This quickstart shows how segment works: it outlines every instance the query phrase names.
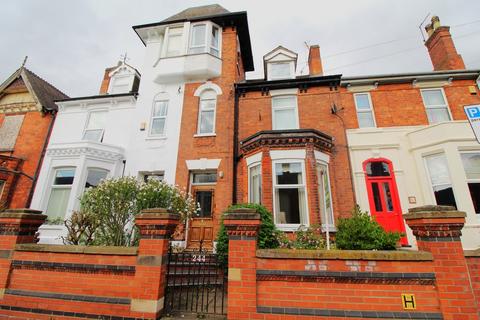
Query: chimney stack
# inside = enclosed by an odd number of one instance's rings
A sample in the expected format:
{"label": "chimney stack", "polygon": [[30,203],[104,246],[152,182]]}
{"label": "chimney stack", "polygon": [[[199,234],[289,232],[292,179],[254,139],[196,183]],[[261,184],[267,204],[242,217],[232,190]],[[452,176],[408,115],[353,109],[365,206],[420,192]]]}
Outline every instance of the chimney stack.
{"label": "chimney stack", "polygon": [[435,71],[444,70],[456,70],[465,69],[465,65],[461,56],[457,52],[450,33],[450,27],[446,26],[441,26],[440,21],[438,16],[433,16],[430,24],[426,25],[425,29],[428,35],[428,39],[426,40],[425,45],[427,48]]}
{"label": "chimney stack", "polygon": [[118,61],[117,65],[113,67],[106,68],[104,74],[99,93],[100,95],[107,94],[108,94],[108,92],[110,81],[110,77],[109,75],[111,71],[115,69],[123,63],[120,61]]}
{"label": "chimney stack", "polygon": [[308,59],[309,71],[309,75],[312,76],[319,76],[323,75],[323,69],[321,60],[320,51],[319,45],[311,45],[313,46],[309,46],[309,54]]}

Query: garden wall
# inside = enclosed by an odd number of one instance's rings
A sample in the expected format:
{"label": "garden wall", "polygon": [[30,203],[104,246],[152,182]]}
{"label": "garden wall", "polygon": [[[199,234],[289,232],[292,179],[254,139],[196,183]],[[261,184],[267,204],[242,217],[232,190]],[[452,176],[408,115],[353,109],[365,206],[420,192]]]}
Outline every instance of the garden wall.
{"label": "garden wall", "polygon": [[35,234],[46,217],[32,210],[13,210],[0,214],[0,314],[2,318],[25,319],[73,319],[83,318],[106,319],[157,319],[163,308],[166,267],[166,257],[169,238],[179,218],[158,210],[138,216],[136,220],[141,236],[139,247],[99,247],[44,245],[33,244]]}
{"label": "garden wall", "polygon": [[[478,310],[474,292],[478,293],[478,270],[474,271],[479,265],[476,257],[465,258],[460,241],[460,232],[464,222],[465,213],[430,207],[414,210],[404,217],[416,236],[420,251],[356,251],[260,250],[256,250],[256,237],[259,225],[258,215],[247,210],[229,215],[224,221],[230,239],[229,254],[228,319],[312,319],[316,318],[335,319],[355,318],[364,319],[478,319]],[[470,281],[469,268],[472,272],[472,281]]]}

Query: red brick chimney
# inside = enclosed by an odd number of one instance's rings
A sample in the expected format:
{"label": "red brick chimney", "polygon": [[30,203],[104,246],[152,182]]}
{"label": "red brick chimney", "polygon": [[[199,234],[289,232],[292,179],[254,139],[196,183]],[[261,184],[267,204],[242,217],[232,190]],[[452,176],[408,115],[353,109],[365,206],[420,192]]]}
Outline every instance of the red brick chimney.
{"label": "red brick chimney", "polygon": [[427,48],[435,71],[442,70],[454,70],[465,69],[465,65],[461,56],[457,52],[450,33],[450,27],[446,26],[441,26],[440,21],[438,16],[432,16],[431,23],[426,26],[425,29],[429,37],[425,43]]}
{"label": "red brick chimney", "polygon": [[313,45],[309,47],[309,54],[308,58],[309,72],[310,76],[319,75],[323,75],[323,69],[321,60],[320,51],[319,45]]}

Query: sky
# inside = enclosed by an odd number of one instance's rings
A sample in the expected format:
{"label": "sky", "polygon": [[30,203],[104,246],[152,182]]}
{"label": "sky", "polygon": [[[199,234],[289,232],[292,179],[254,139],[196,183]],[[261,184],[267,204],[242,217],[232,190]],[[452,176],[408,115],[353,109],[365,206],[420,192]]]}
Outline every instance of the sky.
{"label": "sky", "polygon": [[263,0],[220,0],[214,1],[190,0],[10,0],[3,1],[0,10],[0,82],[2,82],[20,66],[27,55],[27,67],[71,97],[94,95],[98,93],[105,68],[114,65],[126,51],[129,58],[128,63],[142,71],[145,48],[131,27],[135,25],[157,22],[189,7],[218,3],[230,11],[247,11],[255,67],[255,71],[247,74],[248,79],[263,77],[262,56],[280,44],[299,54],[297,73],[306,73],[307,45],[320,44],[323,66],[326,74],[341,74],[348,76],[425,71],[432,71],[432,66],[418,26],[427,15],[439,15],[442,25],[449,25],[458,52],[462,55],[468,69],[480,69],[480,0],[338,0],[334,1],[316,0],[277,1]]}

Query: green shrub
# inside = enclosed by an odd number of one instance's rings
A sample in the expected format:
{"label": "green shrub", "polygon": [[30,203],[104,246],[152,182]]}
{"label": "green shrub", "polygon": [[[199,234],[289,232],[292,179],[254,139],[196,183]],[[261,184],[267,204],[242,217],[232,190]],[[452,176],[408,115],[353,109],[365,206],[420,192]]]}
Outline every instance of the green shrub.
{"label": "green shrub", "polygon": [[164,208],[180,215],[182,222],[186,221],[197,209],[196,203],[190,195],[169,184],[155,180],[150,180],[142,182],[133,177],[124,177],[103,180],[97,187],[87,189],[80,200],[81,207],[79,213],[73,215],[65,223],[69,232],[64,242],[71,244],[100,245],[111,246],[132,246],[138,244],[138,237],[134,227],[134,218],[141,210],[149,208]]}
{"label": "green shrub", "polygon": [[296,249],[305,249],[316,250],[325,248],[325,241],[322,236],[320,230],[321,230],[320,226],[316,225],[312,225],[311,227],[300,226],[298,230],[294,232],[293,239],[288,238],[286,234],[282,232],[278,234],[278,239],[281,248]]}
{"label": "green shrub", "polygon": [[340,219],[337,228],[336,238],[335,242],[338,249],[351,250],[395,250],[396,247],[402,235],[401,233],[391,232],[387,232],[366,212],[362,212],[357,205],[352,212],[352,217],[348,218]]}
{"label": "green shrub", "polygon": [[[251,208],[256,210],[260,214],[261,222],[259,233],[257,239],[259,248],[264,249],[279,248],[278,234],[281,232],[276,227],[274,223],[272,214],[263,206],[259,204],[245,203],[230,206],[226,211],[227,212],[240,208]],[[217,237],[216,251],[217,251],[219,262],[226,265],[228,262],[228,236],[222,220]]]}

